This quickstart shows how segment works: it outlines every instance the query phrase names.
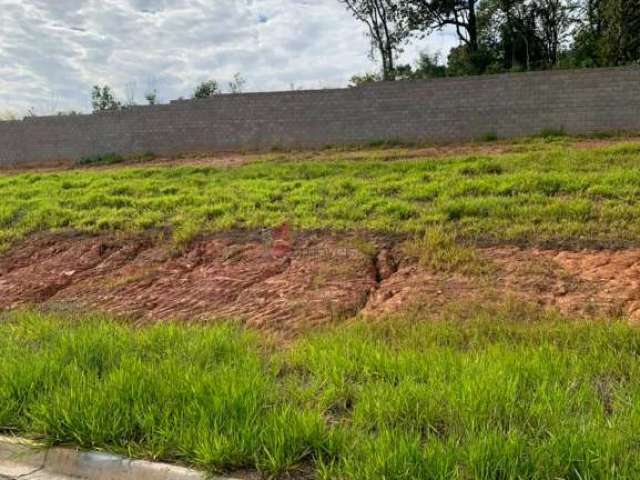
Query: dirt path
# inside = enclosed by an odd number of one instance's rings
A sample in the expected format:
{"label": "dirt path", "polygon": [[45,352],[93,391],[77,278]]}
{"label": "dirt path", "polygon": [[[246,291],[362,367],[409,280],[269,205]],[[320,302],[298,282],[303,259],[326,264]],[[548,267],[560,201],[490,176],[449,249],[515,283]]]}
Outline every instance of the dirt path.
{"label": "dirt path", "polygon": [[449,304],[463,300],[491,302],[512,298],[578,315],[621,314],[640,321],[640,249],[589,251],[567,251],[496,247],[479,249],[479,255],[491,265],[490,275],[476,276],[430,271],[404,257],[397,243],[382,237],[309,233],[293,236],[286,228],[275,232],[240,232],[221,234],[197,241],[184,251],[175,253],[169,244],[155,242],[147,237],[120,239],[111,237],[51,236],[30,239],[0,257],[0,310],[30,305],[101,310],[141,321],[182,320],[237,319],[254,328],[286,334],[293,333],[358,314],[376,317],[416,309],[432,312]]}
{"label": "dirt path", "polygon": [[[517,141],[504,140],[495,142],[475,142],[448,144],[441,144],[425,147],[397,147],[379,148],[355,147],[342,150],[324,150],[242,153],[236,152],[200,153],[186,154],[174,157],[159,156],[152,160],[141,162],[135,158],[113,165],[100,165],[80,167],[74,162],[62,160],[54,163],[38,164],[36,163],[20,167],[0,167],[0,174],[18,174],[32,171],[49,172],[81,168],[102,169],[120,168],[124,166],[137,167],[162,166],[166,167],[185,166],[210,166],[218,168],[233,168],[260,161],[324,161],[338,156],[345,160],[358,160],[375,158],[388,161],[392,160],[441,158],[457,156],[482,155],[500,155],[521,151],[523,145]],[[636,136],[606,138],[604,139],[567,137],[566,141],[569,147],[581,149],[589,149],[602,148],[622,142],[639,142],[640,137]]]}

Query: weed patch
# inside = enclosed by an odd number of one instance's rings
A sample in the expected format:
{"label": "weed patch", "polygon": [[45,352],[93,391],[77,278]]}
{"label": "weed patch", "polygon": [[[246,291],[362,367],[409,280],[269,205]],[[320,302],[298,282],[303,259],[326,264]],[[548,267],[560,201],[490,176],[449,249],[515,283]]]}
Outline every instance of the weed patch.
{"label": "weed patch", "polygon": [[78,165],[83,166],[110,165],[121,163],[125,161],[124,157],[118,154],[114,153],[108,153],[106,154],[102,154],[90,156],[83,157],[76,162]]}
{"label": "weed patch", "polygon": [[64,318],[25,312],[5,315],[0,324],[0,425],[3,430],[41,438],[50,443],[105,449],[139,457],[180,462],[217,472],[249,468],[275,478],[312,473],[322,479],[495,478],[496,471],[506,478],[636,478],[640,473],[640,456],[635,445],[640,418],[640,368],[637,361],[640,331],[620,323],[576,322],[548,315],[511,317],[511,310],[476,311],[469,319],[396,319],[369,324],[358,322],[307,335],[281,350],[260,342],[254,335],[226,323],[207,326],[161,325],[139,329],[99,317]]}
{"label": "weed patch", "polygon": [[461,245],[455,238],[453,234],[447,231],[441,226],[434,226],[427,229],[422,237],[407,241],[403,245],[403,252],[408,256],[415,259],[426,268],[440,272],[480,273],[488,268],[472,248]]}

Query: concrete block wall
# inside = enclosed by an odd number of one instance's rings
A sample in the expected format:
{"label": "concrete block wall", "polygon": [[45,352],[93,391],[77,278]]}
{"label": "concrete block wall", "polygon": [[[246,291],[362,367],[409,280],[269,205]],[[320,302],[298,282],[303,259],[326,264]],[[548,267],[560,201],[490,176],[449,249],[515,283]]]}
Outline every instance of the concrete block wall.
{"label": "concrete block wall", "polygon": [[564,129],[567,133],[580,134],[617,130],[640,131],[640,68],[622,68],[539,72],[382,83],[357,88],[220,95],[209,99],[177,101],[164,105],[138,107],[125,111],[61,117],[39,117],[0,123],[0,166],[38,164],[113,152],[125,155],[148,152],[159,154],[175,154],[184,152],[265,149],[273,147],[316,147],[354,144],[385,140],[426,141],[440,142],[476,139],[491,132],[502,138],[535,134],[544,129]]}

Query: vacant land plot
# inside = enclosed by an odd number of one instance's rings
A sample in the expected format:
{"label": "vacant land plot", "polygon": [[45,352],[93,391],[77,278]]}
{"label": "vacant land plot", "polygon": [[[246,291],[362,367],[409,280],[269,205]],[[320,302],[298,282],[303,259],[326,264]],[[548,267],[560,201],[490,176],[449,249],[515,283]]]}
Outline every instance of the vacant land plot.
{"label": "vacant land plot", "polygon": [[0,431],[41,438],[46,441],[182,463],[212,471],[280,478],[357,479],[551,479],[639,478],[640,474],[640,330],[634,325],[640,318],[640,141],[579,142],[565,137],[437,150],[404,148],[284,153],[243,157],[219,166],[205,159],[0,175],[0,317]]}

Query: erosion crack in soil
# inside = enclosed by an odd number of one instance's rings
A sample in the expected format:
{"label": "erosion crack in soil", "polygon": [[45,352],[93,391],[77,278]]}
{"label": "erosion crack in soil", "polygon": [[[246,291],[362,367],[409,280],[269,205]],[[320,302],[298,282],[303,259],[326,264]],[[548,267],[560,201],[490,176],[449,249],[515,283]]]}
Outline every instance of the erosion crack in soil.
{"label": "erosion crack in soil", "polygon": [[254,328],[289,334],[356,315],[376,317],[419,309],[431,313],[462,300],[497,302],[510,297],[567,313],[592,316],[615,313],[640,321],[640,249],[576,251],[510,247],[479,248],[478,256],[492,265],[491,274],[482,276],[453,272],[443,273],[430,270],[403,256],[398,244],[381,237],[368,238],[366,248],[359,247],[357,234],[304,233],[294,237],[287,232],[277,232],[267,240],[254,231],[252,235],[232,233],[220,234],[198,240],[179,253],[168,244],[142,236],[126,239],[105,237],[57,236],[34,237],[0,257],[0,309],[12,309],[30,305],[101,310],[141,321],[236,319]]}

